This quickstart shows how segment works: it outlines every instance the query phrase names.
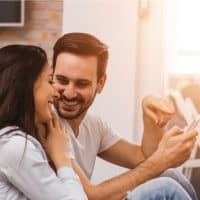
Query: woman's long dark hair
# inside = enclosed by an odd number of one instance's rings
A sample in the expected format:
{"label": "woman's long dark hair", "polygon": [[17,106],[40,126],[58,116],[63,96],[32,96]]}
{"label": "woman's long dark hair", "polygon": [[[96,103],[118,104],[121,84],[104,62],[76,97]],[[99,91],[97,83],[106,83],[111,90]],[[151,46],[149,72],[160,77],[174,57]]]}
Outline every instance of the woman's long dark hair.
{"label": "woman's long dark hair", "polygon": [[33,92],[34,84],[41,72],[43,68],[47,62],[47,57],[45,51],[39,47],[35,46],[27,45],[10,45],[4,47],[0,49],[0,129],[9,126],[17,126],[23,131],[35,137],[35,121],[34,117],[35,113],[34,97]]}

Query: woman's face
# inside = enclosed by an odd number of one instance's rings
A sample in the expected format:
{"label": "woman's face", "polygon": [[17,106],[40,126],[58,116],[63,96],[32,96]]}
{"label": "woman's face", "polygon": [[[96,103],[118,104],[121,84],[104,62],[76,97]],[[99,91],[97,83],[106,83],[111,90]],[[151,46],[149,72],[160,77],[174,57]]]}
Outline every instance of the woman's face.
{"label": "woman's face", "polygon": [[41,123],[45,123],[52,118],[51,109],[51,107],[56,98],[60,97],[59,96],[59,93],[56,91],[52,85],[52,79],[53,73],[52,69],[49,64],[46,64],[43,70],[39,76],[37,80],[34,85],[34,93],[35,113],[35,120],[36,124]]}

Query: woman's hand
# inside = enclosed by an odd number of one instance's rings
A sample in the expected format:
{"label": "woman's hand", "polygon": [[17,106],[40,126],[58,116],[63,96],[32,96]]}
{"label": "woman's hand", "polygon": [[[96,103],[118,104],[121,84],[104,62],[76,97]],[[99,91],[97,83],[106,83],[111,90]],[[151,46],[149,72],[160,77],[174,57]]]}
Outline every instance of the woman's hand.
{"label": "woman's hand", "polygon": [[68,156],[67,154],[68,144],[68,136],[65,129],[64,125],[62,124],[58,118],[55,113],[52,113],[52,119],[47,122],[47,125],[46,130],[47,136],[39,130],[38,134],[39,140],[41,143],[45,151],[50,158],[53,162],[56,168],[57,169],[64,166],[70,166],[71,168],[71,161]]}

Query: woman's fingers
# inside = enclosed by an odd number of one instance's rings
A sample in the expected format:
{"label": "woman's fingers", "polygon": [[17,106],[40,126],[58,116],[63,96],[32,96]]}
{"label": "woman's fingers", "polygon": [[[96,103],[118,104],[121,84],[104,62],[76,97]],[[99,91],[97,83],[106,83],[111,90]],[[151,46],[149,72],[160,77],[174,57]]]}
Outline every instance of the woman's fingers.
{"label": "woman's fingers", "polygon": [[[48,132],[51,132],[51,130],[53,130],[54,125],[53,125],[53,119],[51,119],[47,121],[47,130]],[[53,115],[52,115],[53,116]],[[53,117],[52,118],[53,118]]]}
{"label": "woman's fingers", "polygon": [[53,118],[53,124],[55,128],[61,128],[60,123],[61,120],[59,119],[56,113],[54,113],[52,114]]}
{"label": "woman's fingers", "polygon": [[43,146],[45,144],[46,140],[44,133],[40,131],[38,131],[37,135],[39,140]]}

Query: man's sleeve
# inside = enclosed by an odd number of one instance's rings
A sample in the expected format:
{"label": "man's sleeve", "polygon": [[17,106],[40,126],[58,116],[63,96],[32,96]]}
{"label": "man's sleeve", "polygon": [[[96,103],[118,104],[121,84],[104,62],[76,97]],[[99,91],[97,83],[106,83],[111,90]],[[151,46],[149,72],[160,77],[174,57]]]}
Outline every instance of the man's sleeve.
{"label": "man's sleeve", "polygon": [[99,121],[100,125],[100,131],[99,129],[101,136],[101,142],[99,150],[98,154],[99,153],[100,153],[104,151],[109,148],[116,143],[121,139],[121,136],[120,136],[112,130],[112,129],[108,124],[108,123],[101,120]]}

